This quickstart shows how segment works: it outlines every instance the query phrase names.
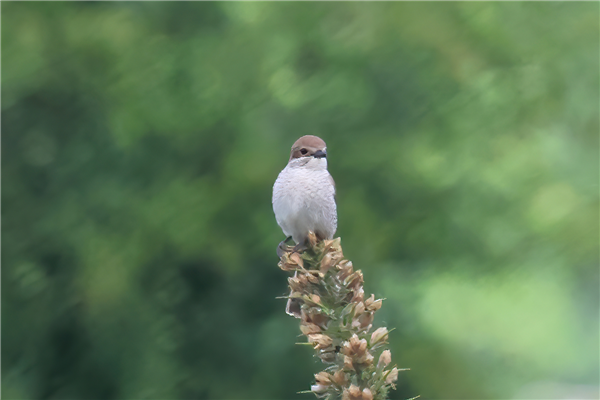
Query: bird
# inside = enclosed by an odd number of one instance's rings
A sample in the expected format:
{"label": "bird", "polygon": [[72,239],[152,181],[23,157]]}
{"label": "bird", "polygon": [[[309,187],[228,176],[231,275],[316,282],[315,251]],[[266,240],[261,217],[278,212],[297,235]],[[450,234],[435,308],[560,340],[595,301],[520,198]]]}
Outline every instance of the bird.
{"label": "bird", "polygon": [[[296,244],[295,250],[299,250],[305,247],[309,232],[313,231],[319,240],[332,239],[337,229],[337,221],[336,192],[335,183],[327,168],[327,145],[321,138],[311,135],[306,135],[299,138],[292,146],[288,163],[278,176],[273,187],[272,204],[277,223],[288,238],[280,243],[278,250],[278,255],[286,247],[285,242],[291,238]],[[296,317],[300,318],[300,303],[298,299],[289,299],[286,308],[287,313]]]}

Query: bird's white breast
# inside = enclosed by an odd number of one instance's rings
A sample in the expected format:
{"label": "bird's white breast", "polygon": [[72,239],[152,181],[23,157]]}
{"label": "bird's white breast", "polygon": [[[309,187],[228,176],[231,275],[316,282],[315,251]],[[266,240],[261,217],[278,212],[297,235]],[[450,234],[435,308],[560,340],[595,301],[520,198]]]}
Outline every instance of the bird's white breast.
{"label": "bird's white breast", "polygon": [[309,231],[317,232],[326,238],[332,238],[337,227],[337,214],[335,200],[335,187],[327,168],[326,159],[302,158],[292,160],[279,175],[273,189],[273,207],[277,222],[285,234],[292,237],[296,243],[302,243]]}

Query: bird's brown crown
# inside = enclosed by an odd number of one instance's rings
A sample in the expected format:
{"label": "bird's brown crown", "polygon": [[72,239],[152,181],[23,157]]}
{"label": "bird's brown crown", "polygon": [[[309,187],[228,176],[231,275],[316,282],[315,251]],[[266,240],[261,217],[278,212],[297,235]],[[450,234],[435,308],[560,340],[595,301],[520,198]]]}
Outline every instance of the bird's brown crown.
{"label": "bird's brown crown", "polygon": [[298,158],[307,156],[311,156],[318,152],[321,152],[318,154],[326,154],[326,143],[320,138],[316,136],[312,135],[305,135],[298,139],[293,145],[291,149],[290,159]]}

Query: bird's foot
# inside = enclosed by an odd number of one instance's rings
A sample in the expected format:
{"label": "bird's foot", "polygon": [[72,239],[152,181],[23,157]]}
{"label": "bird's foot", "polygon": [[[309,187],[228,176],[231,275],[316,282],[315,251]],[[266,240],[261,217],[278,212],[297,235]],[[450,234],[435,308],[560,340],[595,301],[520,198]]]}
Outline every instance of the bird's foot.
{"label": "bird's foot", "polygon": [[308,248],[306,244],[304,243],[297,244],[294,246],[288,245],[287,242],[292,240],[291,236],[287,238],[284,241],[280,242],[277,248],[277,255],[281,258],[284,254],[289,253],[300,253],[304,252]]}
{"label": "bird's foot", "polygon": [[304,243],[300,243],[293,247],[292,252],[302,253],[303,252],[308,248]]}
{"label": "bird's foot", "polygon": [[291,236],[280,242],[277,248],[277,256],[281,258],[285,253],[289,253],[294,252],[294,247],[287,244],[288,241],[291,240]]}

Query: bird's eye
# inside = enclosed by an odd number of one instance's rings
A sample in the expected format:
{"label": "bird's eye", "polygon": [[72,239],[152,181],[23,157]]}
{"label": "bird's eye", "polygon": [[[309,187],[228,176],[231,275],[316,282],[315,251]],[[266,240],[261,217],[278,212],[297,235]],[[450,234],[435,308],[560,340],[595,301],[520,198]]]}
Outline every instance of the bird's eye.
{"label": "bird's eye", "polygon": [[308,150],[304,148],[303,147],[300,151],[302,155],[306,155],[308,152]]}

